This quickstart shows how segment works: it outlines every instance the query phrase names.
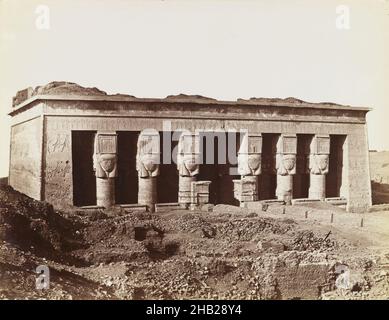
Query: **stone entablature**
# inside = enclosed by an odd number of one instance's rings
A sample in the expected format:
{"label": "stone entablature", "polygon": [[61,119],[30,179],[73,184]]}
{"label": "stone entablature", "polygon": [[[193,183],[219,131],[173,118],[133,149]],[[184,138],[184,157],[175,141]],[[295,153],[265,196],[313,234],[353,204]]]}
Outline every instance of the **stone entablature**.
{"label": "stone entablature", "polygon": [[[232,120],[237,119],[252,120],[255,115],[255,120],[276,121],[297,121],[320,122],[356,123],[366,123],[365,115],[371,109],[367,108],[351,107],[337,105],[315,104],[308,103],[302,104],[294,104],[289,102],[267,103],[256,104],[250,101],[246,102],[218,101],[211,103],[189,99],[170,100],[159,99],[132,98],[109,96],[87,96],[39,95],[33,97],[17,106],[9,114],[13,117],[35,106],[40,102],[44,102],[43,113],[49,115],[53,114],[60,115],[104,115],[113,117],[124,115],[128,117],[147,117],[181,119],[219,119]],[[192,114],[186,114],[190,110]],[[71,104],[71,110],[68,109]]]}

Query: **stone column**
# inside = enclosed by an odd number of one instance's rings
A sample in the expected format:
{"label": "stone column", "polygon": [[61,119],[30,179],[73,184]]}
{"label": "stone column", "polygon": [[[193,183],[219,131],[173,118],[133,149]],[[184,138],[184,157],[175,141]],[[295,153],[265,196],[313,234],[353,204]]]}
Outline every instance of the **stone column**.
{"label": "stone column", "polygon": [[276,163],[277,177],[277,182],[276,195],[278,199],[290,204],[293,194],[293,176],[296,172],[296,163],[297,143],[297,139],[296,135],[288,134],[281,134],[278,140],[277,145]]}
{"label": "stone column", "polygon": [[244,202],[258,201],[259,176],[261,173],[261,163],[262,141],[262,134],[246,133],[243,139],[238,154],[238,172],[241,176],[241,181],[234,180],[234,193],[236,198],[240,201],[242,207]]}
{"label": "stone column", "polygon": [[329,165],[330,139],[329,135],[315,135],[310,145],[309,165],[308,168],[310,175],[309,198],[313,199],[317,199],[324,200],[326,195],[326,174],[328,173]]}
{"label": "stone column", "polygon": [[177,163],[177,168],[179,172],[179,182],[178,201],[180,205],[184,208],[188,208],[191,202],[191,190],[192,182],[196,181],[196,177],[199,173],[200,155],[199,151],[200,145],[200,140],[198,134],[187,133],[183,133],[180,137],[178,142]]}
{"label": "stone column", "polygon": [[136,160],[139,181],[138,196],[138,203],[142,205],[146,205],[148,210],[151,212],[155,212],[155,204],[157,201],[157,176],[159,175],[160,153],[160,137],[158,132],[154,130],[144,130],[139,135],[137,147],[137,162]]}
{"label": "stone column", "polygon": [[95,136],[94,154],[93,157],[94,169],[96,177],[96,191],[97,205],[105,208],[109,208],[115,204],[115,179],[117,176],[117,134],[114,132],[99,132]]}

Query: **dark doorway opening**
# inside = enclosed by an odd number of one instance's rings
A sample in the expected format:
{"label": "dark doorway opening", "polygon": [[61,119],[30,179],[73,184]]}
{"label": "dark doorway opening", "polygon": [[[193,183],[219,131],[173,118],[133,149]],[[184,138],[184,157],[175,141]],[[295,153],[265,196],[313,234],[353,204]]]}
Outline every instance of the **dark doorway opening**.
{"label": "dark doorway opening", "polygon": [[310,174],[308,170],[308,158],[310,151],[310,145],[314,136],[309,134],[297,134],[297,142],[296,169],[296,173],[293,177],[293,198],[308,198],[309,194],[310,178]]}
{"label": "dark doorway opening", "polygon": [[73,176],[73,202],[75,206],[81,206],[96,205],[96,179],[93,167],[93,160],[95,131],[72,131],[72,154]]}
{"label": "dark doorway opening", "polygon": [[277,176],[276,175],[276,161],[277,141],[280,134],[266,133],[262,133],[262,172],[260,176],[259,186],[260,184],[259,193],[259,199],[262,200],[275,199],[276,197]]}
{"label": "dark doorway opening", "polygon": [[239,203],[234,197],[234,190],[233,179],[241,179],[237,172],[237,156],[243,135],[237,132],[202,132],[200,135],[200,149],[201,157],[200,172],[198,176],[198,181],[211,181],[210,188],[210,203],[215,204],[222,204],[239,205]]}
{"label": "dark doorway opening", "polygon": [[[168,131],[163,132],[159,132],[160,136],[160,149],[161,155],[160,174],[157,178],[157,199],[158,203],[178,203],[178,191],[179,179],[177,166],[176,161],[176,153],[177,149],[178,141],[172,141],[173,133]],[[177,133],[175,133],[173,138],[176,138]],[[175,151],[173,154],[173,149]]]}
{"label": "dark doorway opening", "polygon": [[118,176],[115,182],[115,195],[117,204],[134,204],[138,203],[138,174],[136,167],[137,144],[139,133],[138,131],[117,131],[118,139],[118,164],[117,162]]}
{"label": "dark doorway opening", "polygon": [[330,144],[329,167],[329,171],[326,177],[326,197],[338,197],[342,196],[342,186],[345,172],[344,155],[344,148],[346,139],[346,135],[330,135]]}

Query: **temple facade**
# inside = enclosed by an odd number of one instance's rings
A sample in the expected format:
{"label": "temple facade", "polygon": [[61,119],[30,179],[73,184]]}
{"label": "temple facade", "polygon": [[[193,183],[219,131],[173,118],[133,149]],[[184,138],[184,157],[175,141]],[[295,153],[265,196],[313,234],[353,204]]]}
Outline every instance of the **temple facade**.
{"label": "temple facade", "polygon": [[228,204],[241,206],[260,201],[278,201],[290,204],[307,201],[324,201],[344,204],[350,212],[365,211],[371,206],[371,193],[366,126],[366,115],[369,109],[328,103],[309,103],[294,98],[282,99],[251,98],[234,101],[221,101],[200,96],[177,95],[159,99],[148,99],[119,94],[109,95],[95,88],[84,88],[72,83],[54,82],[45,86],[19,91],[13,100],[11,132],[9,183],[15,189],[35,199],[49,202],[58,208],[132,206],[143,206],[152,212],[157,205],[176,204],[183,208],[194,208],[209,204]]}

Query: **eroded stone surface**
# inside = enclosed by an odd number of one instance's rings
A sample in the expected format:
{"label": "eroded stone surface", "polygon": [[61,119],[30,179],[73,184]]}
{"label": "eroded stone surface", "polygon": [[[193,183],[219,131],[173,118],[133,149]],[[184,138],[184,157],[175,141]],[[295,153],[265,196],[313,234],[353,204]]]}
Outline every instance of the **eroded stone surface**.
{"label": "eroded stone surface", "polygon": [[[316,198],[341,197],[347,199],[348,211],[362,211],[371,206],[371,191],[368,161],[368,150],[365,116],[369,109],[351,107],[330,103],[309,103],[294,98],[280,99],[251,98],[247,100],[221,101],[206,97],[185,95],[169,96],[164,99],[142,99],[127,95],[110,95],[96,88],[84,88],[76,84],[67,82],[53,82],[47,85],[19,92],[15,98],[12,116],[10,172],[9,182],[14,188],[36,199],[45,200],[60,208],[72,207],[74,203],[75,166],[80,166],[74,159],[74,154],[82,151],[74,149],[74,132],[84,132],[90,135],[100,132],[139,132],[151,128],[159,135],[165,128],[165,122],[169,122],[169,130],[174,131],[186,130],[187,134],[181,136],[196,141],[199,132],[218,132],[246,130],[248,149],[239,153],[236,175],[258,178],[250,196],[237,196],[240,202],[254,201],[278,198],[287,202],[294,198],[304,198],[300,193],[306,192],[305,197]],[[158,201],[158,189],[167,186],[176,188],[176,198],[164,202],[179,202],[187,206],[190,202],[191,183],[202,175],[199,160],[200,151],[194,142],[194,149],[186,149],[188,143],[181,139],[179,145],[177,171],[169,173],[171,177],[177,177],[176,186],[168,185],[167,176],[159,176],[160,166],[157,162],[158,150],[144,153],[132,149],[127,161],[129,167],[131,158],[137,156],[138,180],[138,190],[134,187],[127,189],[129,193],[138,192],[138,202],[152,207]],[[233,181],[225,176],[232,174],[225,168],[218,173],[220,177],[219,186],[212,181],[210,187],[210,200],[224,202],[233,197]],[[98,179],[105,179],[100,175],[107,170],[100,170],[101,164],[107,165],[115,162],[116,155],[104,155],[95,156]],[[301,135],[313,137],[315,145],[310,149],[301,151],[298,146]],[[94,169],[91,157],[87,154],[82,160],[83,173]],[[306,169],[312,175],[310,187],[302,177]],[[113,172],[109,178],[117,179],[124,171],[118,167]],[[88,195],[92,199],[84,205],[95,205],[97,196]],[[215,188],[223,191],[223,196],[214,197]],[[99,197],[115,200],[110,196]]]}

